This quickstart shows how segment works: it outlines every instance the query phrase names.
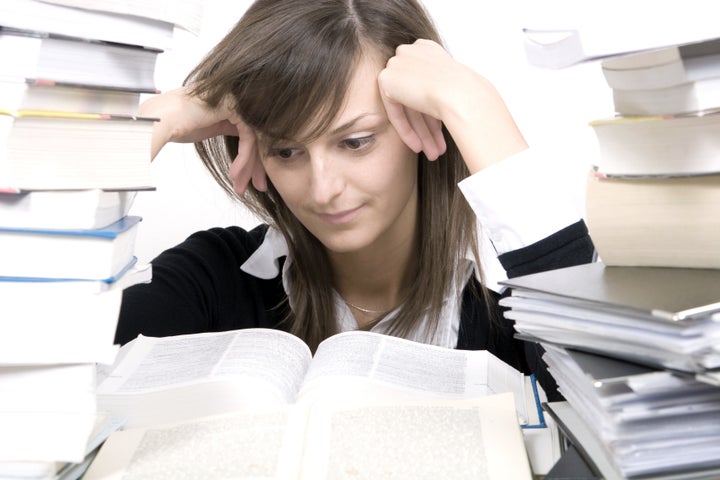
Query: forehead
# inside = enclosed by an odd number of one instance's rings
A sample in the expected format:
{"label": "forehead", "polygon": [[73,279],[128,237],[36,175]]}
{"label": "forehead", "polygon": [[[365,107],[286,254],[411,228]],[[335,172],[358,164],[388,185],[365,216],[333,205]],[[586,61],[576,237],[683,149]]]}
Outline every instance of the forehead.
{"label": "forehead", "polygon": [[359,58],[347,90],[344,101],[338,113],[330,124],[330,131],[360,116],[371,116],[380,115],[385,116],[385,112],[380,95],[377,78],[384,65],[380,60],[371,56],[364,55]]}
{"label": "forehead", "polygon": [[[349,80],[345,88],[344,97],[334,114],[330,113],[331,108],[331,99],[327,100],[326,109],[321,107],[316,114],[307,118],[304,126],[297,133],[288,138],[278,138],[266,137],[272,144],[276,141],[291,140],[306,143],[326,134],[337,132],[359,118],[364,117],[383,120],[387,118],[380,94],[377,78],[385,63],[378,55],[371,55],[361,54],[353,65]],[[328,114],[334,115],[329,118]]]}

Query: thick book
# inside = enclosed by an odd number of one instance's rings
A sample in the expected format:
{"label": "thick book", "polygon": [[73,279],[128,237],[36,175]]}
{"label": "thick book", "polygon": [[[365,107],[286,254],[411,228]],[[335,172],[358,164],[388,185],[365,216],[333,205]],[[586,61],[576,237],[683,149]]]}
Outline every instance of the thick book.
{"label": "thick book", "polygon": [[681,176],[720,173],[720,139],[716,134],[720,125],[720,110],[673,115],[653,116],[623,116],[589,122],[598,141],[599,155],[596,166],[599,174],[606,176]]}
{"label": "thick book", "polygon": [[133,259],[135,242],[141,218],[137,216],[127,216],[118,221],[100,229],[69,229],[65,230],[0,227],[0,276],[10,277],[99,280],[106,280],[118,276]]}
{"label": "thick book", "polygon": [[524,12],[524,39],[526,56],[530,64],[546,68],[563,68],[576,64],[641,51],[699,42],[718,38],[718,31],[713,19],[716,6],[712,0],[695,0],[689,4],[681,2],[659,2],[651,0],[635,0],[631,2],[619,0],[609,0],[592,4],[562,0],[547,0],[542,2],[530,2]]}
{"label": "thick book", "polygon": [[711,41],[687,45],[682,45],[611,58],[602,61],[602,70],[607,83],[612,89],[615,111],[622,115],[669,115],[717,109],[720,105],[720,40],[715,39]]}
{"label": "thick book", "polygon": [[150,18],[140,17],[128,13],[120,14],[104,12],[93,9],[82,9],[52,3],[42,0],[3,0],[0,4],[0,25],[11,28],[32,30],[39,32],[141,46],[163,50],[172,46],[173,34],[173,23]]}
{"label": "thick book", "polygon": [[0,62],[3,66],[2,76],[9,77],[33,79],[75,84],[83,84],[99,87],[146,91],[157,91],[154,74],[159,50],[129,45],[70,37],[57,36],[42,32],[12,29],[0,26]]}
{"label": "thick book", "polygon": [[586,221],[592,240],[603,263],[610,266],[643,266],[697,268],[720,268],[720,216],[716,214],[720,209],[720,175],[680,177],[622,178],[599,178],[592,173],[587,180],[586,197]]}
{"label": "thick book", "polygon": [[62,113],[47,111],[0,111],[0,188],[32,190],[83,189],[136,190],[153,188],[151,173],[151,145],[153,124],[156,119],[142,117],[76,113]]}
{"label": "thick book", "polygon": [[682,114],[701,111],[712,111],[720,108],[720,76],[718,76],[663,88],[639,90],[612,90],[614,111],[621,115],[639,115],[643,116],[652,115],[669,115]]}
{"label": "thick book", "polygon": [[43,191],[25,191],[14,193],[0,193],[0,227],[54,229],[99,229],[118,221],[128,214],[136,194],[136,191],[106,191],[94,189],[92,190]]}
{"label": "thick book", "polygon": [[615,90],[639,90],[662,89],[703,80],[720,77],[720,39],[713,39],[708,41],[682,45],[678,45],[605,59],[601,63],[602,72],[609,87]]}
{"label": "thick book", "polygon": [[720,310],[720,269],[671,268],[653,267],[613,267],[596,262],[517,277],[501,282],[512,289],[511,295],[501,300],[501,305],[508,307],[505,316],[515,322],[515,329],[521,337],[609,355],[643,364],[687,372],[703,372],[720,368],[720,353],[716,348],[720,334],[716,318]]}
{"label": "thick book", "polygon": [[93,363],[112,364],[119,348],[113,343],[121,305],[123,289],[138,283],[146,283],[151,280],[152,270],[149,264],[137,265],[134,260],[125,273],[111,281],[35,279],[0,277],[0,297],[2,301],[2,316],[8,320],[0,325],[0,365],[33,365],[67,363]]}
{"label": "thick book", "polygon": [[73,112],[115,115],[137,115],[142,93],[157,93],[131,90],[99,88],[88,85],[72,84],[49,81],[20,78],[0,78],[0,109],[11,111],[20,111],[25,110],[36,111]]}
{"label": "thick book", "polygon": [[478,399],[489,395],[509,392],[515,413],[509,429],[523,430],[530,454],[542,455],[540,463],[550,462],[560,454],[553,442],[557,442],[554,428],[545,422],[540,405],[545,395],[531,377],[524,375],[485,351],[463,351],[442,348],[369,332],[356,331],[338,334],[324,341],[313,356],[301,339],[280,331],[263,329],[244,330],[160,338],[140,336],[122,348],[114,366],[98,371],[98,408],[126,418],[126,428],[143,428],[186,421],[203,416],[253,411],[268,406],[308,406],[322,400],[344,404],[349,400],[402,402]]}

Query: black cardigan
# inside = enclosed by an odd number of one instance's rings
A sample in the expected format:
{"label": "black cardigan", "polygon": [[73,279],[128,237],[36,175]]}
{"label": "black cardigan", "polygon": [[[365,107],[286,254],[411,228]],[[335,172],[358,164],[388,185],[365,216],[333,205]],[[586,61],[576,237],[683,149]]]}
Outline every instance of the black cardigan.
{"label": "black cardigan", "polygon": [[[149,284],[135,285],[125,290],[115,339],[116,343],[125,344],[141,333],[148,336],[159,336],[260,327],[282,329],[287,302],[280,275],[270,280],[260,279],[244,272],[239,268],[261,244],[267,230],[266,224],[249,231],[237,227],[217,228],[195,233],[179,245],[160,254],[153,262],[153,281]],[[477,295],[477,282],[473,276],[464,289],[457,349],[488,350],[502,360],[526,373],[534,373],[552,401],[560,398],[554,381],[547,372],[541,358],[540,346],[514,339],[512,323],[502,317],[502,307],[496,304],[500,296],[492,292],[490,309],[482,295]],[[510,277],[589,262],[593,259],[594,250],[585,224],[580,221],[532,245],[502,255],[498,258]]]}

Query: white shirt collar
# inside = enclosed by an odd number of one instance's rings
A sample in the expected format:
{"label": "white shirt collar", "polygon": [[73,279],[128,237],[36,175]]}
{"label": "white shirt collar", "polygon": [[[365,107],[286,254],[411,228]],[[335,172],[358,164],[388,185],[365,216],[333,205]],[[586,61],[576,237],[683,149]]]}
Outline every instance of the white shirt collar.
{"label": "white shirt collar", "polygon": [[284,237],[278,229],[273,227],[269,227],[262,243],[259,247],[240,267],[243,271],[258,278],[265,279],[270,279],[274,278],[280,273],[279,266],[279,260],[284,256],[289,257],[289,249]]}

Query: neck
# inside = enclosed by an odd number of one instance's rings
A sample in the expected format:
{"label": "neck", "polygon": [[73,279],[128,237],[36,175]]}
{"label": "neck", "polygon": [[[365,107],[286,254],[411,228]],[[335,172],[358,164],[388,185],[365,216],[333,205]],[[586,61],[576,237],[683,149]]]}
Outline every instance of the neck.
{"label": "neck", "polygon": [[344,253],[330,253],[330,260],[333,270],[335,287],[339,294],[350,306],[360,326],[364,325],[375,319],[383,312],[391,311],[404,302],[410,292],[410,288],[418,270],[416,228],[411,228],[409,234],[391,241],[384,242],[381,247],[370,248],[360,251]]}

